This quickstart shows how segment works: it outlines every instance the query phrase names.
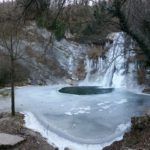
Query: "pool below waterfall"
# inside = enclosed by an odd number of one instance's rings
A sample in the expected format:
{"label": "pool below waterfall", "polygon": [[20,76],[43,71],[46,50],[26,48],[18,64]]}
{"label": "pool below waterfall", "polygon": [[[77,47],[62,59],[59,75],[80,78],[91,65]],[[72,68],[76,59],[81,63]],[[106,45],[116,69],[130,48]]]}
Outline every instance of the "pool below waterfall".
{"label": "pool below waterfall", "polygon": [[81,95],[87,95],[102,94],[109,93],[113,91],[115,89],[111,88],[104,88],[97,86],[74,86],[72,87],[64,87],[59,90],[59,92],[64,93],[72,94]]}
{"label": "pool below waterfall", "polygon": [[[130,120],[132,116],[139,115],[143,113],[146,108],[150,107],[150,96],[136,94],[120,89],[107,89],[107,92],[97,93],[90,95],[85,94],[81,95],[61,93],[58,91],[64,87],[62,86],[24,86],[26,87],[17,88],[16,93],[16,105],[17,111],[24,112],[26,115],[26,119],[25,117],[27,127],[31,128],[37,131],[41,132],[42,135],[47,138],[50,143],[54,143],[62,150],[66,147],[70,147],[74,150],[100,150],[104,146],[121,137],[124,133],[130,126]],[[2,97],[0,97],[0,103],[3,102]],[[6,103],[9,102],[9,99],[4,102]]]}

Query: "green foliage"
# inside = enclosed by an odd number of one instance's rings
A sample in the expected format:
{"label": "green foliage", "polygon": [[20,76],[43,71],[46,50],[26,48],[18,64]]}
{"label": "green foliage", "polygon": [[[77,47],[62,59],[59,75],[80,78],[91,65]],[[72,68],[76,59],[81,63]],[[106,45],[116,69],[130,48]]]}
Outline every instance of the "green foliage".
{"label": "green foliage", "polygon": [[57,39],[57,40],[61,40],[64,36],[66,29],[66,25],[63,21],[59,20],[57,20],[53,22],[52,26],[51,27],[53,31],[54,29],[54,33]]}
{"label": "green foliage", "polygon": [[54,18],[49,19],[49,16],[45,13],[42,14],[37,16],[36,18],[36,22],[38,26],[38,27],[45,28],[49,30],[52,30],[53,31],[55,35],[57,40],[59,40],[63,38],[66,30],[66,25],[63,20],[58,20],[60,19],[55,20]]}
{"label": "green foliage", "polygon": [[93,15],[98,25],[99,23],[99,25],[103,24],[103,23],[107,18],[108,16],[105,2],[101,2],[101,4],[99,5],[97,5],[94,7],[94,11]]}
{"label": "green foliage", "polygon": [[44,28],[48,28],[49,26],[49,22],[46,16],[45,15],[41,15],[36,17],[36,22],[38,26]]}
{"label": "green foliage", "polygon": [[91,7],[79,6],[78,7],[64,8],[63,12],[57,17],[58,10],[51,10],[47,11],[45,10],[44,12],[37,14],[36,21],[38,26],[44,28],[45,28],[51,31],[55,34],[56,39],[60,40],[61,39],[64,37],[65,32],[67,28],[68,27],[72,34],[76,35],[77,37],[84,36],[90,36],[97,35],[104,36],[109,32],[106,30],[111,29],[108,27],[112,26],[107,22],[110,22],[110,18],[107,11],[105,2],[102,2],[98,4]]}
{"label": "green foliage", "polygon": [[89,23],[88,25],[86,25],[85,29],[81,32],[85,35],[90,35],[94,33],[94,29]]}

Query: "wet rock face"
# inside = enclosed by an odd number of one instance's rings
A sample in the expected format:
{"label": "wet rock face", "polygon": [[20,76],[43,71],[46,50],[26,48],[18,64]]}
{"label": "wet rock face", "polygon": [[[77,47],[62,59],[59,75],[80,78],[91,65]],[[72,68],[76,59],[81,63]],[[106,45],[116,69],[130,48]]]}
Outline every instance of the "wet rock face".
{"label": "wet rock face", "polygon": [[[25,55],[27,55],[28,63],[24,62],[26,61],[22,61],[20,62],[29,69],[30,73],[30,77],[31,84],[40,84],[40,85],[48,83],[52,83],[57,84],[57,83],[62,82],[66,83],[66,80],[69,79],[73,81],[77,81],[78,80],[83,79],[84,74],[84,61],[86,53],[88,46],[84,44],[79,44],[75,42],[71,41],[67,41],[66,39],[63,39],[59,41],[56,40],[52,33],[45,29],[39,28],[37,26],[34,22],[29,22],[24,29],[24,31],[29,33],[28,38],[24,38],[22,45],[22,48],[25,49]],[[79,65],[82,66],[79,70]]]}

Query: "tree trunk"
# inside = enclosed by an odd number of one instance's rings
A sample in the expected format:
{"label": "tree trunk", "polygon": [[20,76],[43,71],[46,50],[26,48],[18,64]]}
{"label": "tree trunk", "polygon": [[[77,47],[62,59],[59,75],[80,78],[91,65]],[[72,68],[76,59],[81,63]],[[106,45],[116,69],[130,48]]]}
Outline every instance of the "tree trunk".
{"label": "tree trunk", "polygon": [[[144,41],[147,39],[145,39],[140,35],[132,30],[128,23],[128,20],[125,15],[123,11],[122,13],[122,10],[121,10],[123,2],[119,1],[121,0],[116,0],[114,4],[116,5],[114,5],[115,7],[115,11],[114,16],[116,16],[119,20],[120,27],[122,31],[123,31],[129,35],[134,39],[132,40],[135,40],[143,52],[147,58],[147,62],[150,63],[149,56],[150,58],[150,50],[149,45],[146,45],[148,44]],[[125,3],[125,0],[124,1]]]}
{"label": "tree trunk", "polygon": [[12,116],[15,116],[15,91],[14,78],[14,66],[15,68],[14,64],[14,60],[15,59],[11,58],[11,112]]}

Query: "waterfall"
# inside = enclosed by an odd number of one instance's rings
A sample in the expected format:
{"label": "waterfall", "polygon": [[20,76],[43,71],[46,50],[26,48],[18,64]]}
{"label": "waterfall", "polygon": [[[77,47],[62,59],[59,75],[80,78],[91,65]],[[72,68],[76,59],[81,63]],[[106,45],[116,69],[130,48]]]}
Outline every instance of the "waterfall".
{"label": "waterfall", "polygon": [[133,64],[129,64],[129,69],[127,74],[127,70],[126,66],[128,59],[130,56],[130,54],[126,52],[125,46],[125,37],[124,39],[125,34],[122,32],[118,32],[120,33],[113,33],[107,36],[113,40],[113,41],[105,55],[106,57],[105,59],[101,57],[100,56],[97,60],[93,59],[90,59],[87,55],[84,64],[85,64],[86,76],[84,80],[78,85],[96,85],[104,87],[108,87],[121,88],[127,87],[130,83],[130,86],[132,82],[136,83],[135,78],[135,73],[133,70],[135,69],[135,65]]}
{"label": "waterfall", "polygon": [[114,34],[112,46],[110,48],[106,57],[108,58],[108,62],[109,66],[107,71],[105,75],[104,76],[103,86],[112,86],[118,88],[122,87],[124,86],[125,74],[125,64],[127,60],[126,59],[124,53],[124,41],[125,43],[124,37],[124,33],[120,32],[122,33],[116,33]]}
{"label": "waterfall", "polygon": [[99,58],[95,60],[96,59],[89,59],[87,55],[85,61],[85,63],[84,61],[86,75],[85,79],[78,85],[90,85],[88,86],[93,85],[99,85],[100,87],[100,82],[102,79],[101,80],[101,75],[104,69],[103,68],[104,64],[103,64],[104,62],[100,56]]}
{"label": "waterfall", "polygon": [[[134,61],[130,62],[129,59],[133,57],[134,59],[135,54],[129,49],[133,49],[133,44],[129,42],[127,46],[126,43],[127,43],[125,33],[121,32],[115,32],[117,33],[112,33],[107,36],[107,39],[109,39],[113,42],[109,44],[109,42],[105,44],[105,52],[101,51],[101,49],[97,49],[100,47],[92,47],[88,45],[84,44],[79,44],[75,42],[68,41],[64,39],[60,41],[55,41],[54,43],[53,50],[54,56],[58,62],[59,66],[64,70],[65,70],[67,75],[68,75],[66,79],[64,78],[67,82],[67,84],[69,80],[69,83],[81,86],[85,85],[86,86],[100,86],[104,87],[125,88],[130,88],[137,86],[136,75],[137,71],[136,64]],[[102,54],[103,56],[100,55]]]}

